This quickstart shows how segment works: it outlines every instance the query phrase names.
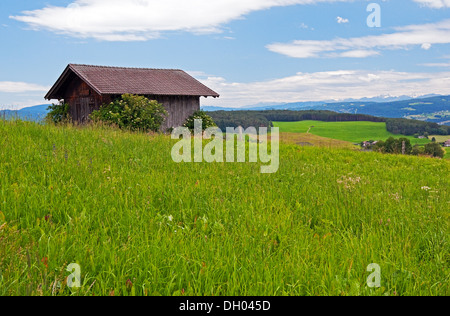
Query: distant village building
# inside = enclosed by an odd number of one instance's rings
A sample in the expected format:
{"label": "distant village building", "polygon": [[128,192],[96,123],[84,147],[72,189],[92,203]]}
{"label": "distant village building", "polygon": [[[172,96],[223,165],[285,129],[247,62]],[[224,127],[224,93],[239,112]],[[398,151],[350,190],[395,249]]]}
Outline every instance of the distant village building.
{"label": "distant village building", "polygon": [[126,68],[69,64],[60,77],[44,98],[48,100],[58,100],[69,104],[71,117],[73,121],[81,123],[88,121],[90,115],[94,110],[98,110],[103,104],[111,102],[124,94],[132,94],[144,96],[151,100],[155,100],[162,104],[168,112],[168,116],[161,129],[165,130],[183,125],[187,118],[200,109],[200,97],[219,97],[219,94],[204,85],[182,70],[170,69]]}
{"label": "distant village building", "polygon": [[444,147],[450,147],[450,139],[448,140],[444,143]]}
{"label": "distant village building", "polygon": [[361,144],[361,145],[363,148],[367,148],[372,146],[378,143],[378,141],[363,141]]}

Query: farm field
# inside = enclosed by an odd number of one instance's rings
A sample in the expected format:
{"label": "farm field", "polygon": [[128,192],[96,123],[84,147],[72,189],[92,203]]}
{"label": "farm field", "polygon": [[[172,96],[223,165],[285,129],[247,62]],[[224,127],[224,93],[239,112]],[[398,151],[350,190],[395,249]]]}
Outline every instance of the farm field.
{"label": "farm field", "polygon": [[[288,295],[374,295],[378,296],[427,295],[450,295],[449,238],[450,162],[445,160],[362,152],[341,148],[304,147],[282,143],[280,147],[280,170],[274,174],[260,174],[260,163],[173,163],[170,153],[175,142],[166,136],[137,134],[99,127],[84,128],[44,126],[29,122],[6,122],[0,120],[0,295],[72,295],[76,296],[125,295],[263,296]],[[81,289],[68,289],[66,266],[75,262],[81,267]],[[369,288],[367,266],[374,262],[381,267],[381,288]]]}
{"label": "farm field", "polygon": [[364,141],[375,140],[385,140],[392,136],[396,138],[405,137],[410,139],[412,144],[425,144],[430,141],[426,139],[419,139],[409,136],[396,135],[391,133],[386,130],[386,123],[368,122],[333,122],[311,121],[301,121],[299,122],[273,122],[274,126],[280,128],[280,132],[303,133],[309,133],[323,137],[341,140],[356,143],[360,143]]}
{"label": "farm field", "polygon": [[293,133],[282,132],[280,135],[280,141],[290,144],[295,144],[301,146],[314,146],[326,148],[336,148],[359,149],[353,143],[345,141],[329,138],[319,136],[309,133]]}
{"label": "farm field", "polygon": [[445,136],[443,135],[433,135],[429,136],[429,139],[432,139],[433,137],[437,140],[435,141],[439,143],[444,143],[446,141],[450,139],[450,135]]}

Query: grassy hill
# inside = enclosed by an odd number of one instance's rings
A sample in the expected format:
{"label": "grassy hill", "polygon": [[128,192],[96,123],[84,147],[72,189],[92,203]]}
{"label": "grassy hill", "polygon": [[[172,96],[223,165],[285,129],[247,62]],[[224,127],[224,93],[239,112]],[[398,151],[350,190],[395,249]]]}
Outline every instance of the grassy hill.
{"label": "grassy hill", "polygon": [[430,141],[426,139],[419,139],[409,136],[396,135],[391,133],[386,130],[386,123],[370,122],[333,122],[311,121],[301,121],[299,122],[273,122],[275,127],[279,127],[281,132],[300,133],[310,133],[318,136],[335,139],[356,143],[361,143],[362,141],[375,140],[385,140],[391,136],[396,138],[403,137],[409,138],[412,144],[425,144]]}
{"label": "grassy hill", "polygon": [[[82,128],[43,126],[28,122],[4,122],[0,120],[0,285],[0,295],[233,295],[449,295],[449,210],[450,162],[444,160],[357,152],[346,149],[313,147],[284,144],[280,145],[280,168],[277,174],[260,174],[259,163],[173,163],[170,154],[174,141],[165,136],[135,134],[97,127]],[[81,289],[67,288],[67,267],[72,262],[81,266]],[[367,266],[373,262],[381,266],[381,288],[367,288]]]}
{"label": "grassy hill", "polygon": [[297,133],[281,132],[280,135],[280,140],[285,143],[290,144],[295,144],[301,146],[315,146],[323,148],[341,148],[352,149],[354,150],[359,148],[352,143],[345,141],[318,136],[310,133]]}

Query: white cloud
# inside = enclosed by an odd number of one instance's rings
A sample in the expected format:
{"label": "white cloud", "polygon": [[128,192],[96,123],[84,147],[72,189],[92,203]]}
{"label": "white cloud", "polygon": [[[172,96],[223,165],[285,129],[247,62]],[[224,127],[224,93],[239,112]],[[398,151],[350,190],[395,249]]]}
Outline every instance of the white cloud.
{"label": "white cloud", "polygon": [[[376,97],[382,95],[400,96],[405,95],[413,96],[431,94],[450,94],[450,72],[430,73],[415,73],[388,71],[346,70],[308,73],[298,73],[292,76],[266,81],[245,83],[229,82],[223,77],[206,76],[201,81],[222,95],[219,99],[210,99],[202,101],[203,104],[216,106],[237,107],[265,102],[271,102],[276,103],[287,102],[331,100],[340,100],[352,98]],[[197,78],[201,77],[199,72]]]}
{"label": "white cloud", "polygon": [[349,23],[349,20],[341,17],[339,15],[336,19],[338,24],[342,24]]}
{"label": "white cloud", "polygon": [[426,64],[421,64],[421,66],[432,67],[438,67],[443,68],[450,67],[450,63],[424,63]]}
{"label": "white cloud", "polygon": [[441,8],[450,7],[450,0],[414,0],[414,1],[422,4],[432,8]]}
{"label": "white cloud", "polygon": [[430,49],[433,44],[450,44],[450,19],[442,22],[419,25],[413,25],[395,28],[396,32],[392,33],[373,36],[358,37],[345,39],[346,38],[336,38],[332,40],[299,40],[288,43],[275,43],[266,46],[270,50],[290,57],[299,58],[322,57],[363,57],[372,56],[378,54],[376,50],[388,49],[392,50],[397,49],[407,49],[413,46],[419,45],[426,50]]}
{"label": "white cloud", "polygon": [[160,36],[160,32],[177,31],[186,31],[196,33],[204,33],[219,32],[221,27],[230,21],[242,18],[251,12],[275,7],[302,4],[313,4],[321,2],[350,2],[354,0],[217,0],[129,0],[125,5],[123,0],[76,0],[67,7],[51,6],[32,11],[26,11],[18,16],[9,17],[26,23],[36,30],[43,29],[80,38],[94,38],[107,41],[143,41]]}
{"label": "white cloud", "polygon": [[380,55],[380,53],[376,51],[372,50],[349,50],[351,51],[346,51],[339,54],[336,54],[336,57],[357,58],[363,58],[367,57]]}
{"label": "white cloud", "polygon": [[51,88],[49,87],[35,84],[22,82],[21,82],[0,81],[0,92],[7,93],[15,93],[36,92],[45,92],[47,91]]}

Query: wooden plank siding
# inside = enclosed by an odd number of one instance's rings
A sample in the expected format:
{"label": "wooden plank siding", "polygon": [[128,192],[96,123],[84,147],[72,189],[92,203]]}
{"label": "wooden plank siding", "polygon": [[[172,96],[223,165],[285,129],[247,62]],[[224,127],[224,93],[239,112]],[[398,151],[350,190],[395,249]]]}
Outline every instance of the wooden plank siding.
{"label": "wooden plank siding", "polygon": [[94,110],[98,110],[103,103],[103,97],[98,94],[94,91],[83,81],[79,77],[74,77],[69,83],[67,89],[65,89],[64,102],[68,104],[70,108],[69,112],[73,121],[80,123],[85,123],[89,121],[89,116]]}
{"label": "wooden plank siding", "polygon": [[145,96],[151,100],[155,100],[163,105],[168,113],[168,116],[165,121],[161,127],[162,130],[165,131],[170,128],[175,128],[181,126],[185,123],[186,119],[200,109],[200,98],[191,96]]}

